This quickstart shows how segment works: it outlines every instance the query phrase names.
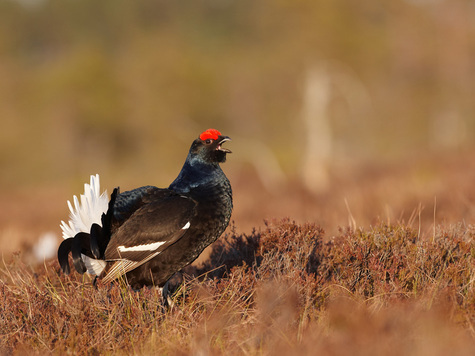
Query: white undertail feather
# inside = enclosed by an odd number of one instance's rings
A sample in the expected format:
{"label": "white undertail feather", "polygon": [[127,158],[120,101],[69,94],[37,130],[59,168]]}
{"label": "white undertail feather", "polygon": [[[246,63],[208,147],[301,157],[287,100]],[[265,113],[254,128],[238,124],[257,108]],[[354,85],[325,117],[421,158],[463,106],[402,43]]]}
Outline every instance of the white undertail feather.
{"label": "white undertail feather", "polygon": [[[81,194],[79,199],[73,195],[74,208],[70,201],[67,202],[70,212],[70,219],[68,223],[61,221],[62,237],[65,239],[73,237],[80,232],[84,232],[89,233],[93,222],[102,226],[101,219],[103,213],[107,212],[109,200],[107,190],[100,194],[100,185],[99,174],[90,176],[90,184],[84,184],[84,194]],[[84,255],[81,255],[86,266],[88,273],[96,275],[100,274],[106,265],[106,261],[92,259]]]}
{"label": "white undertail feather", "polygon": [[74,208],[70,201],[67,202],[70,212],[70,217],[69,224],[66,224],[63,220],[61,223],[62,235],[64,239],[75,236],[78,232],[85,232],[89,233],[91,225],[94,223],[101,225],[101,215],[107,211],[108,207],[109,198],[106,190],[100,195],[100,184],[99,175],[98,174],[90,176],[90,184],[84,184],[84,194],[81,194],[79,200],[77,196],[73,196]]}
{"label": "white undertail feather", "polygon": [[82,254],[82,258],[84,262],[87,269],[87,272],[92,275],[100,275],[105,268],[107,263],[105,262],[107,261],[101,260],[93,259],[87,256],[83,255]]}

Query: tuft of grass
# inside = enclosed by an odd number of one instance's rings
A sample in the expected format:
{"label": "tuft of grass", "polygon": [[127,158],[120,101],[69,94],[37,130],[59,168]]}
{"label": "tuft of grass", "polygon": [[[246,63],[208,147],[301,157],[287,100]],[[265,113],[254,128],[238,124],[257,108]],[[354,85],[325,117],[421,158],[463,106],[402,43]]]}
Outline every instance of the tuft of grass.
{"label": "tuft of grass", "polygon": [[174,288],[174,308],[164,311],[159,290],[152,288],[133,291],[121,282],[94,288],[88,279],[76,274],[63,276],[55,260],[36,268],[28,267],[18,255],[0,268],[0,353],[5,354],[101,354],[105,353],[124,354],[247,354],[252,355],[293,353],[304,354],[400,355],[442,354],[451,353],[472,355],[475,351],[475,253],[474,226],[461,225],[440,226],[429,240],[421,238],[418,232],[403,224],[389,225],[381,223],[368,229],[341,229],[337,236],[328,238],[320,227],[314,224],[298,224],[288,219],[267,222],[264,229],[247,234],[233,232],[214,244],[210,257],[203,265],[188,267]]}

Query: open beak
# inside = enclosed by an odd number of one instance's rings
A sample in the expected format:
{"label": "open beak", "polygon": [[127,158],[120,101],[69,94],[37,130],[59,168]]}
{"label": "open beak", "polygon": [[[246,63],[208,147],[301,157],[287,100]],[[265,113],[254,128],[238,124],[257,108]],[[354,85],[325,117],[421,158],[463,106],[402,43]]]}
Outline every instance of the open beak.
{"label": "open beak", "polygon": [[226,153],[232,153],[232,151],[226,148],[222,147],[222,144],[228,141],[232,141],[231,140],[228,136],[219,136],[218,146],[217,146],[216,150],[219,150]]}

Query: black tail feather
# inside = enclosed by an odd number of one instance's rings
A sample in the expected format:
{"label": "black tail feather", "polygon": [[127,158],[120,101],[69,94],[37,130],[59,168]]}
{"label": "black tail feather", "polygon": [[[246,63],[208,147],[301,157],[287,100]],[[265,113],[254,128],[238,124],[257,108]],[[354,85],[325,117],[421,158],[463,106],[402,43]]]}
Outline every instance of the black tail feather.
{"label": "black tail feather", "polygon": [[96,259],[100,259],[103,258],[104,252],[105,251],[102,247],[102,242],[104,238],[103,235],[103,230],[101,226],[95,223],[91,225],[90,236],[90,249],[92,253]]}
{"label": "black tail feather", "polygon": [[69,275],[70,271],[70,267],[68,258],[69,254],[71,251],[73,240],[73,238],[68,238],[63,241],[60,245],[58,249],[58,252],[57,257],[62,270],[64,274]]}
{"label": "black tail feather", "polygon": [[102,214],[101,221],[102,219],[102,227],[97,224],[92,224],[90,232],[90,249],[92,253],[96,259],[100,259],[104,258],[105,251],[110,240],[111,233],[111,229],[114,219],[114,206],[116,198],[119,193],[119,188],[115,188],[111,195],[111,198],[108,205],[108,209],[106,213]]}
{"label": "black tail feather", "polygon": [[107,213],[102,215],[102,222],[103,238],[104,236],[103,243],[102,247],[104,252],[110,239],[112,226],[113,222],[115,221],[114,216],[114,207],[118,194],[120,194],[120,189],[118,187],[113,190],[108,206]]}
{"label": "black tail feather", "polygon": [[93,258],[92,252],[90,250],[90,234],[82,232],[79,232],[73,239],[71,249],[73,260],[73,264],[77,272],[82,274],[87,271],[84,261],[82,259],[81,254],[87,255],[89,257]]}

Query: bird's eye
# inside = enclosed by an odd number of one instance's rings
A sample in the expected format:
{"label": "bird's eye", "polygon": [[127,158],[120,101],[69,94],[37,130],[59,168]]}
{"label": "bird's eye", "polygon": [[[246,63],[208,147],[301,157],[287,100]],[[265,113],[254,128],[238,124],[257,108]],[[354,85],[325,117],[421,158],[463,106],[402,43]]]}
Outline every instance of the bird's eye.
{"label": "bird's eye", "polygon": [[212,139],[208,139],[204,142],[207,144],[211,144],[212,143]]}

